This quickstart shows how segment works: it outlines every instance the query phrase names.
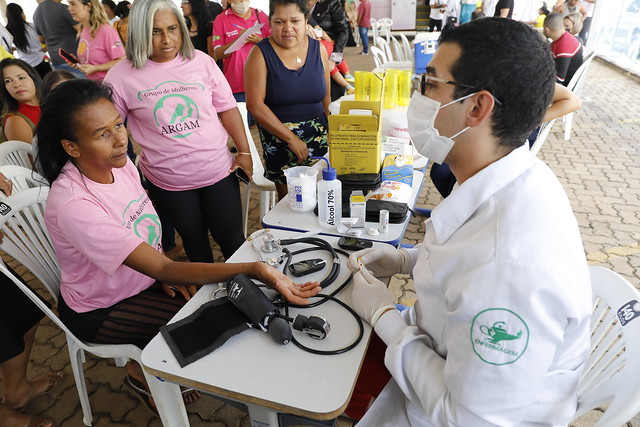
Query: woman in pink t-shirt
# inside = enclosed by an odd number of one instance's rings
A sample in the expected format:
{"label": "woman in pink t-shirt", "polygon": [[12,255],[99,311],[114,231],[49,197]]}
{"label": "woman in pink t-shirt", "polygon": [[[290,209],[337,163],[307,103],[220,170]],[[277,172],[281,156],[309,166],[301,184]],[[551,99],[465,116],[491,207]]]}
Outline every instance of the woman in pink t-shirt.
{"label": "woman in pink t-shirt", "polygon": [[[242,272],[254,277],[275,289],[291,302],[303,304],[320,290],[318,282],[296,285],[285,275],[263,263],[184,263],[174,262],[162,254],[160,221],[141,184],[137,170],[126,155],[127,133],[120,115],[112,102],[109,88],[97,82],[83,79],[64,82],[51,92],[43,105],[41,121],[37,133],[40,148],[38,153],[44,176],[51,185],[45,212],[45,221],[61,270],[59,309],[61,319],[81,340],[98,343],[131,343],[143,348],[158,332],[158,328],[171,319],[184,303],[184,298],[174,298],[181,293],[187,300],[196,292],[195,285],[224,281]],[[129,385],[144,384],[144,377],[138,363],[130,362],[127,367]]]}
{"label": "woman in pink t-shirt", "polygon": [[[257,9],[249,7],[249,2],[241,0],[229,0],[227,10],[217,16],[213,24],[213,38],[214,58],[218,60],[223,59],[224,73],[231,87],[235,99],[239,102],[246,102],[244,83],[244,66],[251,50],[254,45],[271,34],[271,29],[268,16],[263,12]],[[247,42],[238,50],[228,54],[224,53],[243,33],[256,24],[262,24],[260,31],[247,38]],[[249,113],[248,120],[250,127],[256,123]]]}
{"label": "woman in pink t-shirt", "polygon": [[79,41],[77,52],[79,64],[69,64],[86,74],[88,78],[95,80],[103,80],[107,72],[118,62],[124,58],[125,53],[123,45],[117,32],[109,23],[103,7],[99,0],[69,0],[69,11],[74,20],[80,24]]}
{"label": "woman in pink t-shirt", "polygon": [[[115,105],[127,121],[132,137],[142,148],[139,166],[146,178],[150,195],[155,204],[171,221],[182,238],[185,251],[191,262],[214,262],[208,233],[219,245],[224,257],[228,259],[244,241],[242,226],[242,211],[239,185],[235,172],[239,167],[250,177],[252,173],[252,161],[242,119],[226,79],[210,56],[193,48],[185,21],[176,5],[170,0],[135,0],[129,16],[129,40],[126,47],[127,58],[115,66],[104,80],[113,87]],[[235,158],[231,155],[227,143],[230,135],[239,153]]]}

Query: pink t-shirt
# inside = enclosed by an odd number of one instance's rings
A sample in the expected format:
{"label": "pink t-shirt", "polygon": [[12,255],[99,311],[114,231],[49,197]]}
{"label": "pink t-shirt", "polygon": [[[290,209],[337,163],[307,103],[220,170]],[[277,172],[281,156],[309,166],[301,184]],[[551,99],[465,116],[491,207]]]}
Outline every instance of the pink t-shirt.
{"label": "pink t-shirt", "polygon": [[[116,59],[125,56],[125,50],[122,44],[120,37],[115,29],[107,24],[102,24],[95,33],[95,37],[92,37],[90,29],[85,27],[81,32],[77,51],[77,56],[81,64],[100,65]],[[105,71],[100,71],[87,75],[88,78],[95,80],[103,80],[108,72]]]}
{"label": "pink t-shirt", "polygon": [[[260,37],[265,38],[271,34],[271,30],[268,16],[261,11],[252,8],[250,17],[246,20],[235,14],[230,8],[217,16],[213,24],[213,47],[222,46],[234,41],[244,29],[251,28],[258,20],[265,25],[261,28]],[[223,59],[224,73],[231,87],[233,93],[240,93],[245,91],[244,86],[244,65],[251,50],[255,44],[253,43],[245,43],[241,49],[232,53],[229,57]]]}
{"label": "pink t-shirt", "polygon": [[193,59],[189,60],[179,55],[171,61],[159,63],[148,60],[143,69],[135,69],[127,58],[120,62],[108,72],[105,81],[112,86],[114,103],[122,116],[128,119],[128,125],[133,138],[142,148],[140,167],[145,175],[154,185],[169,191],[189,190],[212,185],[228,176],[228,172],[233,163],[233,158],[227,146],[228,134],[218,118],[218,113],[238,107],[228,83],[212,58],[205,53],[195,50]]}
{"label": "pink t-shirt", "polygon": [[61,270],[61,294],[68,306],[78,313],[109,307],[122,300],[139,293],[153,284],[155,280],[124,265],[124,261],[131,252],[142,243],[147,243],[161,252],[161,225],[157,214],[140,182],[139,174],[132,162],[128,161],[124,167],[112,171],[114,182],[110,184],[98,184],[81,175],[76,166],[69,161],[63,168],[61,173],[52,186],[47,201],[45,213],[45,222],[51,238]]}

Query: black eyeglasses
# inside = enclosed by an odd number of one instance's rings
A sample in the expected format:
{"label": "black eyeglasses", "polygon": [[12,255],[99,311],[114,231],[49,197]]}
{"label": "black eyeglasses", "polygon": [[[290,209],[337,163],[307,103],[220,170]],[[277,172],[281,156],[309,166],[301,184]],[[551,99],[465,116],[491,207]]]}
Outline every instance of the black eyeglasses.
{"label": "black eyeglasses", "polygon": [[[477,91],[484,90],[476,87],[448,80],[425,74],[421,74],[421,79],[420,86],[421,94],[424,94],[427,88],[427,81],[433,81],[445,84],[453,85],[470,89]],[[493,98],[499,106],[502,106],[502,102],[496,97],[492,94]]]}

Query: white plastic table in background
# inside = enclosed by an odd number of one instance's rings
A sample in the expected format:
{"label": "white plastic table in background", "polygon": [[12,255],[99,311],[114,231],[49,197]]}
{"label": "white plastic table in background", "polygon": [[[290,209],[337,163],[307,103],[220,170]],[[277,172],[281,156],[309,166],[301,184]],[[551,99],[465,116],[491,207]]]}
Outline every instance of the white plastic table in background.
{"label": "white plastic table in background", "polygon": [[[287,196],[276,204],[273,209],[266,213],[262,220],[263,227],[296,231],[300,232],[317,231],[323,235],[342,236],[335,228],[321,228],[318,221],[318,217],[312,212],[305,213],[293,212],[289,207],[289,202]],[[411,217],[410,211],[402,223],[394,224],[389,224],[389,228],[387,232],[376,235],[371,235],[367,234],[367,230],[371,227],[378,228],[378,222],[366,222],[362,234],[360,238],[377,242],[386,243],[397,247],[402,239],[406,230]],[[414,170],[413,178],[412,193],[410,197],[409,207],[413,209],[420,192],[424,178],[424,173],[418,170]]]}
{"label": "white plastic table in background", "polygon": [[[161,379],[151,384],[163,424],[168,427],[184,427],[189,425],[178,384],[191,387],[248,404],[252,426],[268,427],[278,425],[277,412],[287,413],[315,419],[334,419],[343,412],[349,400],[367,347],[371,329],[365,322],[364,338],[354,349],[339,355],[325,356],[308,353],[291,344],[285,345],[276,344],[269,335],[259,330],[251,329],[232,337],[222,346],[200,360],[181,368],[162,336],[158,334],[143,350],[142,359],[145,370]],[[305,345],[324,350],[344,347],[354,341],[358,333],[357,321],[343,308],[334,302],[327,302],[317,307],[303,310],[291,309],[292,318],[297,313],[324,317],[331,323],[331,331],[325,340],[317,341],[295,330],[294,335]],[[177,314],[170,323],[186,317],[211,298],[218,285],[206,285]],[[227,262],[257,261],[259,256],[246,241]],[[342,268],[336,282],[324,289],[322,293],[330,293],[349,277],[345,256],[340,255]],[[294,261],[311,258],[331,259],[328,252],[320,250],[294,256]],[[281,230],[270,230],[277,239],[294,238],[300,234]],[[326,269],[296,280],[322,280],[330,271]],[[351,292],[349,286],[337,296],[349,305]],[[321,236],[336,248],[337,237]],[[286,247],[293,251],[309,245],[297,244]],[[375,243],[373,247],[383,247],[383,243]],[[252,237],[263,231],[259,229]]]}

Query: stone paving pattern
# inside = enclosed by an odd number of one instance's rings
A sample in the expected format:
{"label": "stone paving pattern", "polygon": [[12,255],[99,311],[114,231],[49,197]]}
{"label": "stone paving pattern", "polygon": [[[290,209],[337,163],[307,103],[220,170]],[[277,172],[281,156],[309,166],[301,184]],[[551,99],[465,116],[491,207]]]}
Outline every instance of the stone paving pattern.
{"label": "stone paving pattern", "polygon": [[[638,135],[640,131],[640,83],[623,72],[597,59],[592,63],[582,96],[583,107],[575,114],[571,141],[563,141],[564,126],[561,120],[556,121],[548,140],[539,155],[557,174],[568,194],[579,223],[589,263],[610,268],[627,278],[636,287],[640,287],[640,148]],[[82,414],[70,366],[64,334],[45,317],[38,330],[36,341],[31,357],[30,375],[35,376],[62,369],[68,374],[63,384],[53,392],[34,400],[26,412],[53,419],[57,426],[73,427],[82,425]],[[122,386],[125,370],[116,367],[112,360],[102,359],[87,354],[87,362],[84,367],[95,426],[161,426],[160,420],[149,413],[139,401]],[[231,427],[251,425],[248,416],[243,412],[206,395],[197,402],[188,406],[189,418],[192,426],[206,425]],[[415,299],[412,280],[407,276],[397,276],[392,283],[393,292],[399,303],[412,304]],[[427,177],[417,206],[430,208],[438,204],[441,198]],[[346,55],[352,70],[373,69],[371,56],[357,56],[358,48],[347,48]],[[404,239],[405,243],[415,244],[421,241],[424,231],[423,218],[412,219]],[[258,207],[259,196],[256,192],[251,199],[249,232],[259,228]],[[592,411],[573,424],[577,427],[594,425],[600,411]],[[17,269],[36,289],[40,284],[23,268]],[[640,415],[626,425],[640,427]],[[351,425],[339,419],[338,426]],[[221,259],[220,251],[216,251],[217,259]]]}

